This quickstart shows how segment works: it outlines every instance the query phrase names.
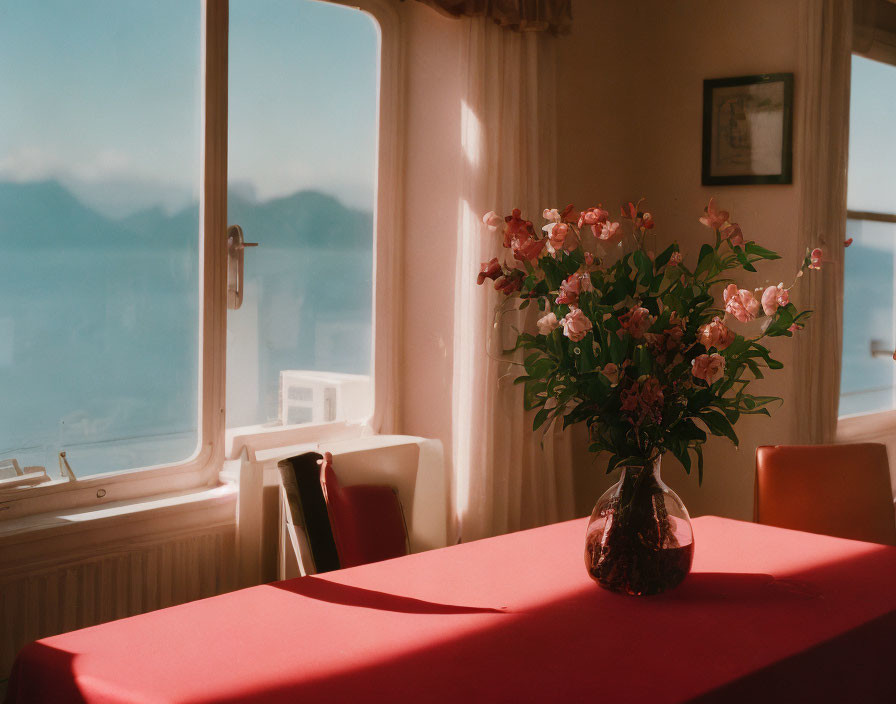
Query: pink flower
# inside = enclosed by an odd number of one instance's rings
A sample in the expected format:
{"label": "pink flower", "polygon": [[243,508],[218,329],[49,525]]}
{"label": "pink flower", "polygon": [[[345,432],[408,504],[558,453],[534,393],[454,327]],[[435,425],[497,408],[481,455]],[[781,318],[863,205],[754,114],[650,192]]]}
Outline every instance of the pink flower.
{"label": "pink flower", "polygon": [[602,209],[600,205],[582,211],[578,219],[578,227],[580,228],[587,224],[592,226],[600,225],[608,220],[609,216],[608,211]]}
{"label": "pink flower", "polygon": [[549,312],[536,322],[539,334],[545,335],[549,334],[560,325],[554,312]]}
{"label": "pink flower", "polygon": [[569,231],[569,226],[564,223],[557,223],[552,228],[549,235],[549,240],[552,246],[556,251],[562,248],[565,240]]}
{"label": "pink flower", "polygon": [[705,210],[705,215],[699,219],[700,223],[714,230],[718,230],[729,220],[729,211],[724,211],[716,210],[714,198],[711,198],[709,203]]}
{"label": "pink flower", "polygon": [[647,309],[642,307],[634,307],[629,311],[618,318],[622,329],[626,331],[635,339],[641,339],[649,327],[653,324],[654,320]]}
{"label": "pink flower", "polygon": [[823,253],[820,248],[814,248],[810,254],[810,260],[809,269],[820,270],[821,268]]}
{"label": "pink flower", "polygon": [[514,258],[520,261],[533,261],[538,258],[541,252],[547,243],[546,239],[537,240],[534,238],[529,238],[525,240],[514,239],[512,247]]}
{"label": "pink flower", "polygon": [[572,341],[576,342],[581,341],[592,328],[592,323],[579,308],[574,308],[559,322],[564,329],[564,334]]}
{"label": "pink flower", "polygon": [[639,220],[636,220],[636,226],[643,229],[654,229],[655,223],[650,213],[644,213]]}
{"label": "pink flower", "polygon": [[495,280],[502,275],[503,271],[501,266],[497,258],[493,258],[488,262],[483,262],[477,278],[477,284],[482,285],[486,279]]}
{"label": "pink flower", "polygon": [[783,288],[783,283],[776,286],[770,286],[765,289],[761,298],[761,303],[764,313],[769,316],[774,314],[779,306],[783,306],[789,304],[789,294],[787,290]]}
{"label": "pink flower", "polygon": [[611,385],[616,385],[619,381],[620,369],[615,363],[608,363],[599,371],[610,381]]}
{"label": "pink flower", "polygon": [[720,351],[726,349],[734,340],[736,336],[722,321],[717,315],[711,322],[699,327],[696,340],[708,350],[713,347]]}
{"label": "pink flower", "polygon": [[600,240],[612,243],[619,239],[622,235],[619,222],[603,222],[601,227],[599,235],[596,229],[597,226],[592,226],[595,236]]}
{"label": "pink flower", "polygon": [[669,266],[677,266],[681,264],[682,260],[682,254],[678,251],[674,251],[671,256],[668,263]]}
{"label": "pink flower", "polygon": [[749,290],[737,288],[736,284],[729,284],[723,293],[726,312],[732,315],[741,322],[749,322],[755,319],[760,307],[759,301],[756,301],[753,295]]}
{"label": "pink flower", "polygon": [[590,267],[594,265],[594,255],[590,252],[585,251],[584,254],[584,259],[586,266]]}
{"label": "pink flower", "polygon": [[496,212],[492,210],[483,215],[482,219],[483,223],[487,226],[490,231],[495,231],[504,224],[504,218],[501,218]]}
{"label": "pink flower", "polygon": [[[788,329],[789,332],[794,333],[798,332],[799,330],[803,329],[803,325],[797,323],[793,323]],[[896,354],[894,354],[894,359],[896,359]]]}
{"label": "pink flower", "polygon": [[744,239],[742,231],[740,227],[737,223],[731,223],[720,230],[722,237],[729,240],[730,244],[733,246],[742,246],[744,243]]}
{"label": "pink flower", "polygon": [[561,283],[560,290],[560,294],[556,300],[557,305],[564,305],[575,304],[581,291],[581,279],[575,274],[568,277],[565,281]]}
{"label": "pink flower", "polygon": [[560,222],[561,218],[561,213],[555,208],[550,209],[543,209],[543,219],[554,222]]}
{"label": "pink flower", "polygon": [[710,386],[717,380],[723,376],[725,367],[725,359],[719,354],[716,353],[712,354],[703,354],[692,360],[692,375],[697,378],[705,381]]}

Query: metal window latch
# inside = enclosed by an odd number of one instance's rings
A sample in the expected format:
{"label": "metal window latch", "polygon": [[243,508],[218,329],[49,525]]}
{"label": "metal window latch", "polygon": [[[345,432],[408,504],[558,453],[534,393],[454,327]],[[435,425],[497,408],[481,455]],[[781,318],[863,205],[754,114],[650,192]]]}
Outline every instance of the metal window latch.
{"label": "metal window latch", "polygon": [[66,452],[61,450],[58,454],[59,463],[61,475],[66,478],[71,482],[77,481],[77,478],[68,461],[66,458]]}
{"label": "metal window latch", "polygon": [[248,247],[257,247],[258,243],[245,242],[242,229],[239,225],[231,225],[227,231],[227,253],[228,257],[227,280],[227,309],[238,310],[242,304],[244,285],[244,249]]}
{"label": "metal window latch", "polygon": [[882,340],[876,339],[872,339],[870,342],[870,354],[872,358],[881,357],[891,357],[896,361],[896,351],[887,348],[888,346]]}

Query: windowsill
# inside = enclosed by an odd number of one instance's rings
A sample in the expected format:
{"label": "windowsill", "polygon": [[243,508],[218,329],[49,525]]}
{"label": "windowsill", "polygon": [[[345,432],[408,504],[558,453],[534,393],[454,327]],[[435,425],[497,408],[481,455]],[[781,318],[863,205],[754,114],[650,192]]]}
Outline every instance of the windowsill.
{"label": "windowsill", "polygon": [[845,442],[877,437],[891,433],[896,429],[896,410],[878,412],[838,417],[836,433],[837,442]]}
{"label": "windowsill", "polygon": [[138,542],[163,540],[179,533],[236,524],[237,487],[231,484],[222,484],[215,487],[110,503],[101,506],[62,510],[32,515],[0,522],[0,549],[7,558],[0,570],[1,575],[8,564],[11,570],[20,571],[25,563],[34,564],[46,559],[52,559],[68,552],[82,554],[86,552],[114,550],[117,546],[128,547]]}

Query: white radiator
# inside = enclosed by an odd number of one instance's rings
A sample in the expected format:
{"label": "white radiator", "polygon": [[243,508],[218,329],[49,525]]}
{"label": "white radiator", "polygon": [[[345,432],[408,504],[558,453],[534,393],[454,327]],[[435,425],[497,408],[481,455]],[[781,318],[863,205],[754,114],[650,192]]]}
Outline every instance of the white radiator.
{"label": "white radiator", "polygon": [[18,650],[27,643],[36,639],[229,591],[234,587],[235,533],[233,526],[170,538],[158,543],[142,545],[68,563],[60,562],[43,570],[29,570],[26,575],[0,577],[0,680],[6,678]]}

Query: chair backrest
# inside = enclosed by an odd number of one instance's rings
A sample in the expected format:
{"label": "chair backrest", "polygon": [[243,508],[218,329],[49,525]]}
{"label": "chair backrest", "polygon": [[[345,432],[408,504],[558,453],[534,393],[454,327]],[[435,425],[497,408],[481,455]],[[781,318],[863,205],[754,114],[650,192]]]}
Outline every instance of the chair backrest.
{"label": "chair backrest", "polygon": [[362,485],[342,486],[334,470],[332,454],[327,451],[321,467],[320,482],[324,492],[330,524],[341,567],[351,567],[408,555],[408,542],[407,529],[402,507],[394,488],[386,485]]}
{"label": "chair backrest", "polygon": [[[343,488],[365,485],[386,486],[394,489],[403,510],[410,553],[447,546],[447,487],[441,443],[436,440],[407,436],[372,436],[353,440],[328,442],[324,448],[333,454],[335,474]],[[300,503],[287,497],[293,490],[288,483],[295,457],[279,462],[281,478],[281,521],[279,577],[284,579],[325,570],[318,565],[312,547],[321,531],[333,540],[330,525],[318,520],[317,526],[306,526]],[[313,451],[310,462],[313,466],[303,488],[316,498],[313,503],[319,508],[327,509],[319,481],[319,453]],[[337,550],[333,542],[333,554]]]}
{"label": "chair backrest", "polygon": [[896,545],[896,522],[886,449],[881,443],[802,446],[762,446],[757,449],[754,518],[758,523],[864,541]]}

